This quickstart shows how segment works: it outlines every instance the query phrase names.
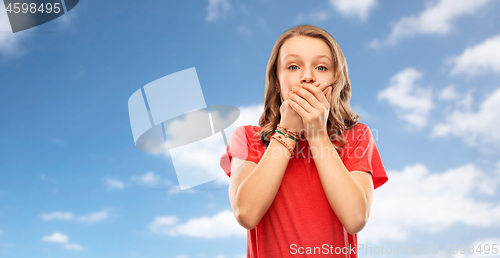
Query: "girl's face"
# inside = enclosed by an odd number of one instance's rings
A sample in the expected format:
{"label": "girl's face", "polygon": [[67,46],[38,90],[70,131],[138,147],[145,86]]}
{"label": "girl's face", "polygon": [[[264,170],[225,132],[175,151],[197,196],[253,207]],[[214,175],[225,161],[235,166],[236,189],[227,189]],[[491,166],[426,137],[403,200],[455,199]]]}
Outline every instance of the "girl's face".
{"label": "girl's face", "polygon": [[292,86],[300,86],[301,83],[312,84],[318,81],[322,86],[325,82],[332,85],[333,81],[333,60],[331,51],[327,44],[320,39],[304,36],[295,36],[285,41],[280,50],[277,65],[277,77],[281,86],[281,97],[282,103],[288,96],[288,92],[291,91]]}

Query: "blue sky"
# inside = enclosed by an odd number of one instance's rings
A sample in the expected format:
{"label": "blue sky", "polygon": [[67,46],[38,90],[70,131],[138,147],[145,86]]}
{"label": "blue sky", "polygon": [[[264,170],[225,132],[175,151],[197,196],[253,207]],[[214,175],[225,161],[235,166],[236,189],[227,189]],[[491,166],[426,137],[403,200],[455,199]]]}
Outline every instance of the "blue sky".
{"label": "blue sky", "polygon": [[[178,191],[176,174],[169,155],[145,153],[135,148],[128,115],[127,100],[133,92],[156,79],[195,66],[207,105],[233,105],[241,110],[241,118],[225,132],[228,136],[240,124],[257,124],[262,111],[265,69],[273,44],[281,33],[297,24],[312,24],[327,30],[339,43],[347,59],[352,87],[351,105],[373,132],[390,180],[375,191],[375,199],[369,223],[358,235],[359,243],[375,247],[423,247],[423,253],[395,255],[399,257],[459,257],[444,253],[445,245],[494,244],[500,249],[500,129],[500,35],[500,2],[491,0],[385,1],[381,0],[279,1],[245,1],[225,0],[195,1],[82,1],[66,15],[37,27],[13,35],[1,0],[0,3],[0,257],[170,257],[174,258],[211,257],[217,258],[244,257],[246,249],[246,232],[236,224],[227,195],[227,178],[222,177],[202,186],[219,189]],[[439,245],[439,254],[428,255],[428,247]],[[380,254],[361,252],[359,257],[384,257]],[[219,159],[221,154],[213,151],[205,159]],[[201,159],[192,162],[203,167]]]}

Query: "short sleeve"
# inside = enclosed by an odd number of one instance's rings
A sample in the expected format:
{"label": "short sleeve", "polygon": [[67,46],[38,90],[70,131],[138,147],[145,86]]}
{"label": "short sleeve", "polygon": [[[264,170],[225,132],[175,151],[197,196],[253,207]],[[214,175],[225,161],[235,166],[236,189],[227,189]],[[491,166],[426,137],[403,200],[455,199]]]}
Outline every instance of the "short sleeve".
{"label": "short sleeve", "polygon": [[258,158],[255,154],[255,151],[251,147],[254,140],[250,138],[247,132],[247,126],[241,126],[236,128],[231,137],[227,147],[225,153],[223,153],[220,159],[220,165],[226,174],[230,177],[231,173],[231,161],[233,156],[256,163],[260,162]]}
{"label": "short sleeve", "polygon": [[344,151],[347,156],[343,158],[345,166],[349,172],[357,170],[369,172],[372,176],[374,187],[375,189],[387,182],[388,178],[384,167],[381,158],[371,131],[368,126],[361,124],[351,129],[352,131],[347,137],[348,144],[345,147]]}

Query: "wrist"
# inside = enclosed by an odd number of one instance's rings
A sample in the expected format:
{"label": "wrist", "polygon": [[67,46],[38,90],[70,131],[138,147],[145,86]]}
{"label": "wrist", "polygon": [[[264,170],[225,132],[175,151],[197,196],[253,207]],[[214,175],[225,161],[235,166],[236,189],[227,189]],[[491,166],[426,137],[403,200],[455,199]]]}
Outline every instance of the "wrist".
{"label": "wrist", "polygon": [[293,124],[285,122],[281,122],[280,120],[279,124],[284,127],[295,132],[299,132],[302,128],[301,126],[300,128],[298,127],[293,125]]}
{"label": "wrist", "polygon": [[[274,141],[278,143],[277,146],[282,150],[280,153],[285,155],[285,157],[290,158],[295,155],[295,153],[296,141],[281,134],[277,132],[271,137],[271,141]],[[271,152],[274,153],[274,150]]]}
{"label": "wrist", "polygon": [[311,145],[318,144],[324,142],[331,142],[330,138],[329,138],[328,134],[327,134],[323,132],[319,132],[319,133],[312,135],[308,137],[307,138],[308,143]]}

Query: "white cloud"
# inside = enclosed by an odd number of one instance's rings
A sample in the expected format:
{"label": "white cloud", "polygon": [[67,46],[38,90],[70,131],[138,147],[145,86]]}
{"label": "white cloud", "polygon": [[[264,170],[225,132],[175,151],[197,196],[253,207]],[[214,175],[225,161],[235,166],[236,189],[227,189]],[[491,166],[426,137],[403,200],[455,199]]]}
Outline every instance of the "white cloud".
{"label": "white cloud", "polygon": [[80,251],[85,249],[79,244],[71,243],[72,244],[66,244],[64,247],[65,249],[72,250]]}
{"label": "white cloud", "polygon": [[71,212],[65,212],[57,211],[55,212],[50,213],[46,214],[42,214],[41,217],[41,219],[46,221],[59,220],[65,220],[70,221],[75,219],[75,217],[73,213]]}
{"label": "white cloud", "polygon": [[474,100],[472,93],[477,89],[471,88],[465,93],[460,93],[460,92],[456,90],[456,86],[453,84],[443,89],[442,89],[439,95],[439,99],[443,100],[448,101],[454,100],[453,105],[454,103],[454,107],[447,106],[445,113],[450,111],[451,110],[455,110],[470,111]]}
{"label": "white cloud", "polygon": [[104,210],[102,211],[91,213],[87,215],[81,216],[76,219],[76,221],[86,223],[93,223],[105,220],[107,219],[109,215],[107,210]]}
{"label": "white cloud", "polygon": [[500,227],[500,202],[487,202],[474,198],[477,195],[486,195],[493,196],[500,183],[500,169],[493,175],[487,175],[473,164],[468,164],[440,173],[430,173],[426,166],[419,164],[407,166],[401,171],[387,171],[389,181],[375,191],[375,197],[368,225],[358,234],[360,243],[378,243],[385,240],[405,241],[414,232],[420,231],[433,233],[441,231],[450,227],[456,223],[462,223],[470,226],[486,228]]}
{"label": "white cloud", "polygon": [[157,233],[159,231],[160,227],[171,226],[175,225],[178,221],[178,218],[174,216],[164,216],[162,217],[156,217],[153,222],[149,226],[150,230]]}
{"label": "white cloud", "polygon": [[434,126],[432,135],[435,137],[441,137],[449,135],[454,135],[462,138],[468,143],[473,146],[488,145],[492,144],[497,145],[500,141],[500,130],[494,130],[500,127],[500,99],[500,88],[498,88],[481,103],[477,112],[466,110],[467,111],[455,110],[445,118],[445,121]]}
{"label": "white cloud", "polygon": [[369,13],[377,4],[376,0],[330,0],[330,5],[343,15],[349,17],[357,17],[364,22],[368,17]]}
{"label": "white cloud", "polygon": [[154,233],[170,235],[171,236],[176,236],[183,235],[193,237],[208,238],[210,239],[234,236],[239,237],[245,237],[248,231],[238,224],[232,212],[232,211],[227,210],[219,213],[212,217],[193,218],[182,224],[180,224],[178,218],[174,216],[170,216],[156,217],[148,226],[150,231]]}
{"label": "white cloud", "polygon": [[[458,90],[456,84],[451,84],[446,87],[442,89],[439,93],[437,98],[442,101],[437,103],[440,105],[441,114],[444,114],[444,119],[441,119],[440,122],[446,121],[449,117],[451,113],[459,111],[462,112],[470,112],[473,102],[473,92],[477,89],[473,88],[468,88],[466,93],[463,89]],[[434,128],[436,128],[436,124],[434,124]]]}
{"label": "white cloud", "polygon": [[69,243],[69,237],[59,232],[56,232],[51,235],[46,236],[42,237],[42,241],[45,242],[57,243],[61,244],[65,244],[64,247],[65,249],[72,250],[80,251],[85,249],[79,244],[75,243]]}
{"label": "white cloud", "polygon": [[121,181],[117,179],[106,177],[105,179],[105,183],[107,186],[109,190],[118,189],[123,189],[125,186],[125,184]]}
{"label": "white cloud", "polygon": [[51,235],[47,236],[44,236],[42,239],[43,242],[63,243],[67,243],[69,239],[69,237],[68,236],[58,232],[56,232]]}
{"label": "white cloud", "polygon": [[474,89],[470,89],[466,94],[461,100],[456,103],[456,106],[459,107],[464,107],[465,110],[470,110],[473,103],[473,98],[472,93],[476,90]]}
{"label": "white cloud", "polygon": [[391,77],[389,87],[378,93],[378,99],[388,101],[390,105],[394,106],[400,118],[404,119],[411,124],[420,127],[427,125],[427,119],[430,111],[433,105],[432,100],[431,91],[420,87],[415,84],[416,81],[422,77],[422,74],[414,68],[408,68]]}
{"label": "white cloud", "polygon": [[209,4],[207,8],[207,12],[206,21],[209,22],[213,21],[225,16],[230,7],[229,1],[225,0],[209,0]]}
{"label": "white cloud", "polygon": [[149,186],[153,186],[158,184],[161,180],[161,177],[153,172],[154,171],[151,171],[141,176],[133,176],[129,179],[132,181],[138,184]]}
{"label": "white cloud", "polygon": [[439,99],[446,100],[451,100],[456,99],[460,96],[459,95],[454,84],[451,84],[442,90],[439,95]]}
{"label": "white cloud", "polygon": [[453,22],[459,18],[468,14],[472,14],[487,4],[491,0],[477,0],[473,1],[467,0],[440,0],[436,1],[428,2],[424,11],[423,11],[417,15],[402,18],[393,25],[391,34],[383,41],[373,40],[370,44],[371,47],[380,47],[386,45],[395,45],[403,38],[421,35],[443,35],[449,33],[453,26]]}
{"label": "white cloud", "polygon": [[457,99],[459,95],[457,91],[457,86],[456,88],[455,84],[451,84],[447,87],[443,89],[442,89],[440,93],[439,94],[439,99],[446,100],[448,100]]}
{"label": "white cloud", "polygon": [[59,220],[72,221],[85,223],[89,223],[89,224],[105,220],[106,220],[109,216],[107,208],[103,210],[98,212],[94,212],[87,215],[77,216],[76,216],[71,212],[65,212],[57,211],[50,213],[43,214],[40,216],[42,220],[47,221]]}
{"label": "white cloud", "polygon": [[450,73],[452,75],[462,74],[469,75],[476,75],[491,72],[500,73],[500,35],[489,38],[477,45],[468,48],[459,56],[450,58],[448,62],[454,65]]}

